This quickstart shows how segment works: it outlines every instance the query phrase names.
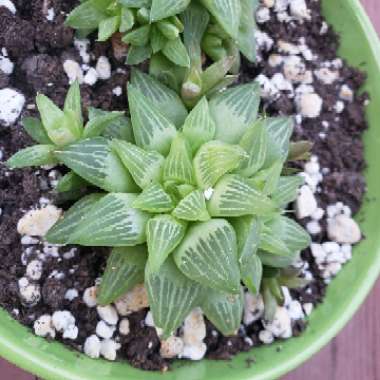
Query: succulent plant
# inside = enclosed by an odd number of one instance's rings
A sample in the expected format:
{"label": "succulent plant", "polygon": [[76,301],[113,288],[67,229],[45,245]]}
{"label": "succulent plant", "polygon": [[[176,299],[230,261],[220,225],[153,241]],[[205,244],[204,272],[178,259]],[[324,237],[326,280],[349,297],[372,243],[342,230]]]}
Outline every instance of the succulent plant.
{"label": "succulent plant", "polygon": [[[68,167],[76,176],[100,189],[85,196],[75,203],[48,233],[46,239],[51,243],[112,247],[98,296],[99,304],[109,304],[139,283],[144,282],[148,292],[150,306],[156,326],[162,328],[166,337],[175,331],[193,308],[200,305],[208,318],[225,335],[233,334],[240,326],[243,311],[242,284],[255,294],[261,291],[268,305],[281,301],[277,292],[281,284],[297,281],[297,273],[289,272],[289,267],[296,259],[300,251],[309,245],[309,235],[295,222],[286,216],[286,206],[295,199],[302,177],[282,175],[288,157],[292,124],[292,118],[259,118],[258,113],[260,99],[258,85],[253,83],[236,86],[214,94],[208,101],[204,96],[189,113],[176,93],[148,75],[135,70],[128,88],[129,110],[133,134],[104,134],[111,123],[96,123],[98,127],[75,128],[75,134],[71,131],[74,124],[66,123],[54,106],[42,107],[38,101],[44,128],[38,127],[39,134],[47,133],[52,139],[56,130],[67,139],[55,141],[37,160],[27,153],[41,145],[19,152],[7,162],[10,167],[18,167],[58,162]],[[75,84],[70,91],[71,120],[77,120],[80,112],[78,88]],[[102,117],[97,115],[89,123]]]}

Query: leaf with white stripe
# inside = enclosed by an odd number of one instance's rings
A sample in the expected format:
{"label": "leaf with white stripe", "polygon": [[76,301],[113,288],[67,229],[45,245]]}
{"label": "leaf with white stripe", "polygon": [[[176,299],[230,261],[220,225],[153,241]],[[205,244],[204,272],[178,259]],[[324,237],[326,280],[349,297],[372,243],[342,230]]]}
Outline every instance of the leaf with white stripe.
{"label": "leaf with white stripe", "polygon": [[83,137],[86,138],[96,137],[102,135],[107,128],[119,118],[123,117],[124,112],[112,111],[114,112],[106,112],[99,116],[95,117],[88,121],[84,129]]}
{"label": "leaf with white stripe", "polygon": [[186,196],[178,203],[177,207],[173,210],[172,215],[179,219],[189,221],[206,221],[210,219],[210,215],[208,213],[205,198],[203,192],[200,190],[195,190]]}
{"label": "leaf with white stripe", "polygon": [[152,213],[162,213],[169,212],[174,209],[174,204],[172,199],[169,194],[168,195],[160,184],[152,184],[145,188],[141,194],[139,194],[133,204],[133,207],[139,209]]}
{"label": "leaf with white stripe", "polygon": [[101,305],[107,305],[113,302],[137,285],[144,281],[145,266],[147,261],[147,250],[145,245],[138,245],[140,246],[128,247],[121,247],[113,249],[107,260],[107,265],[101,281],[97,295],[97,302]]}
{"label": "leaf with white stripe", "polygon": [[80,224],[70,238],[70,243],[88,246],[107,246],[111,247],[132,246],[144,243],[146,240],[146,235],[145,231],[150,215],[142,211],[133,208],[132,205],[136,198],[136,194],[111,193],[106,196],[96,203],[93,207],[83,218]]}
{"label": "leaf with white stripe", "polygon": [[30,147],[25,148],[19,151],[7,160],[7,166],[12,169],[28,167],[46,165],[54,165],[58,163],[57,159],[55,158],[54,153],[55,145],[35,145]]}
{"label": "leaf with white stripe", "polygon": [[273,201],[254,187],[249,180],[238,175],[226,175],[215,185],[214,192],[208,204],[208,209],[211,216],[216,217],[235,217],[247,215],[256,215],[260,216],[269,215],[276,211],[276,206]]}
{"label": "leaf with white stripe", "polygon": [[43,126],[41,121],[37,118],[31,117],[26,117],[21,120],[21,124],[23,125],[24,129],[32,139],[36,142],[40,144],[47,145],[51,145],[53,144],[49,137],[48,136]]}
{"label": "leaf with white stripe", "polygon": [[171,180],[173,180],[182,183],[186,183],[191,184],[195,181],[193,172],[192,157],[191,149],[187,141],[182,134],[178,134],[173,140],[168,157],[167,157],[164,165],[163,178],[165,182]]}
{"label": "leaf with white stripe", "polygon": [[127,142],[114,139],[111,144],[113,148],[139,187],[144,188],[160,180],[161,179],[163,167],[165,159],[161,154],[153,151],[145,151],[145,150]]}
{"label": "leaf with white stripe", "polygon": [[188,113],[182,101],[176,92],[166,86],[152,77],[136,69],[132,69],[131,83],[142,93],[158,108],[159,108],[163,115],[168,119],[178,128],[182,126],[186,118]]}
{"label": "leaf with white stripe", "polygon": [[262,120],[258,120],[249,126],[249,127],[244,134],[239,144],[249,155],[249,159],[243,162],[238,172],[242,175],[248,177],[254,175],[257,171],[261,169],[265,162],[267,150],[267,132],[265,126],[265,122]]}
{"label": "leaf with white stripe", "polygon": [[251,0],[240,0],[241,8],[241,18],[239,28],[238,41],[238,45],[240,50],[245,57],[251,62],[255,62],[256,58],[256,46],[255,31],[256,27],[255,20],[255,14],[256,6],[255,1]]}
{"label": "leaf with white stripe", "polygon": [[205,290],[205,294],[204,301],[201,306],[202,310],[206,316],[221,333],[226,336],[236,335],[241,323],[244,303],[242,290],[239,294],[231,294],[220,292],[209,288]]}
{"label": "leaf with white stripe", "polygon": [[211,116],[214,120],[216,127],[216,132],[215,139],[233,144],[237,144],[251,124],[256,119],[260,102],[260,91],[258,83],[252,82],[252,83],[237,86],[218,93],[209,102]]}
{"label": "leaf with white stripe", "polygon": [[201,2],[209,11],[216,19],[220,25],[234,40],[238,40],[240,22],[241,18],[242,9],[240,1],[232,0],[201,0]]}
{"label": "leaf with white stripe", "polygon": [[284,207],[295,200],[297,196],[299,187],[304,183],[303,177],[299,176],[285,176],[280,178],[278,182],[277,187],[272,196],[273,201],[277,203],[280,207]]}
{"label": "leaf with white stripe", "polygon": [[64,108],[65,111],[69,111],[73,112],[81,129],[83,126],[83,119],[82,112],[81,99],[80,88],[78,80],[75,80],[71,85],[68,91],[65,99]]}
{"label": "leaf with white stripe", "polygon": [[179,66],[189,68],[190,66],[190,58],[188,54],[187,50],[180,37],[175,38],[177,39],[169,40],[166,44],[162,51],[163,55],[167,58],[172,62]]}
{"label": "leaf with white stripe", "polygon": [[75,232],[82,220],[90,211],[95,204],[105,195],[103,194],[91,194],[86,196],[85,196],[73,205],[69,210],[64,213],[64,217],[61,219],[50,229],[45,237],[48,242],[52,244],[67,244],[71,235]]}
{"label": "leaf with white stripe", "polygon": [[261,260],[257,254],[253,254],[248,260],[245,266],[241,268],[241,273],[242,281],[244,284],[252,294],[259,294],[263,276],[263,265]]}
{"label": "leaf with white stripe", "polygon": [[210,115],[208,101],[204,96],[198,103],[190,113],[186,119],[183,128],[183,133],[188,140],[192,148],[193,152],[197,151],[199,147],[213,139],[215,134],[215,125]]}
{"label": "leaf with white stripe", "polygon": [[70,192],[77,192],[80,194],[82,190],[86,188],[89,184],[89,183],[79,176],[72,171],[70,171],[62,177],[61,178],[55,188],[56,191],[61,193]]}
{"label": "leaf with white stripe", "polygon": [[169,215],[158,215],[148,221],[146,230],[148,250],[149,254],[148,259],[151,272],[157,272],[170,254],[171,254],[185,236],[186,228],[186,224],[177,220],[173,217]]}
{"label": "leaf with white stripe", "polygon": [[225,219],[213,219],[206,222],[196,223],[189,227],[186,236],[174,253],[174,259],[179,269],[189,278],[211,288],[231,293],[239,293],[240,289],[240,276],[238,264],[236,235],[232,226]]}
{"label": "leaf with white stripe", "polygon": [[147,150],[157,151],[165,156],[169,152],[171,143],[177,132],[173,123],[169,120],[164,115],[154,104],[154,103],[145,96],[137,89],[133,85],[128,85],[128,91],[129,105],[133,129],[137,145]]}
{"label": "leaf with white stripe", "polygon": [[152,272],[148,263],[145,274],[145,282],[149,298],[149,302],[155,325],[156,326],[163,329],[165,339],[169,336],[181,325],[183,321],[190,313],[193,308],[199,305],[200,301],[202,287],[182,274],[176,266],[173,260],[169,257],[161,267],[158,273]]}
{"label": "leaf with white stripe", "polygon": [[110,141],[102,137],[82,140],[56,151],[55,154],[58,159],[77,174],[94,185],[109,192],[133,192],[137,190],[137,187],[128,171],[124,167],[120,160],[110,147]]}
{"label": "leaf with white stripe", "polygon": [[198,151],[193,162],[194,170],[197,183],[203,190],[213,186],[223,175],[239,167],[248,156],[244,149],[237,145],[232,145],[219,141],[210,141],[202,146]]}
{"label": "leaf with white stripe", "polygon": [[151,12],[150,17],[151,22],[155,22],[181,13],[187,8],[190,3],[190,0],[152,0]]}

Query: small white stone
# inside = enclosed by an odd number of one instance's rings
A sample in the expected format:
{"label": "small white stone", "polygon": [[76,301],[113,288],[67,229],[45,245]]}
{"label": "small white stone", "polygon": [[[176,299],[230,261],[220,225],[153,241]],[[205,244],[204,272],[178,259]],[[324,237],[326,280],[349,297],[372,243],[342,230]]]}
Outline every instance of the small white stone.
{"label": "small white stone", "polygon": [[162,341],[161,342],[160,355],[164,358],[170,359],[179,356],[183,351],[184,347],[184,343],[182,339],[178,337],[172,336],[167,339]]}
{"label": "small white stone", "polygon": [[185,345],[182,352],[181,357],[189,359],[193,361],[198,361],[203,359],[206,353],[207,349],[207,347],[205,343],[199,343],[196,345]]}
{"label": "small white stone", "polygon": [[115,326],[110,326],[102,320],[97,323],[96,330],[96,334],[101,338],[108,339],[112,338],[116,328]]}
{"label": "small white stone", "polygon": [[214,189],[210,187],[211,188],[206,189],[204,192],[204,196],[207,201],[211,199],[214,192]]}
{"label": "small white stone", "polygon": [[120,321],[119,326],[119,333],[122,335],[128,335],[130,332],[130,324],[128,319],[126,318],[124,318]]}
{"label": "small white stone", "polygon": [[306,5],[305,0],[291,0],[290,3],[290,12],[293,17],[300,20],[307,19],[308,21],[311,17],[310,16],[310,12]]}
{"label": "small white stone", "polygon": [[338,243],[345,244],[354,244],[358,243],[361,239],[361,232],[359,227],[355,220],[343,214],[342,214],[328,221],[327,231],[330,239]]}
{"label": "small white stone", "polygon": [[[284,62],[284,58],[280,55],[276,54],[271,54],[268,59],[268,62],[271,67],[276,67],[280,65]],[[289,79],[288,77],[287,79]]]}
{"label": "small white stone", "polygon": [[88,85],[92,86],[97,82],[98,78],[98,73],[94,68],[90,68],[87,72],[85,76],[84,77],[83,82]]}
{"label": "small white stone", "polygon": [[121,345],[113,340],[111,339],[106,339],[101,342],[100,353],[105,359],[112,361],[116,360],[117,354],[117,350],[120,349]]}
{"label": "small white stone", "polygon": [[20,288],[23,287],[25,287],[29,285],[29,280],[25,277],[23,277],[18,280],[18,284]]}
{"label": "small white stone", "polygon": [[16,122],[21,113],[25,103],[25,97],[20,93],[10,88],[0,89],[0,122],[4,123],[5,126],[8,126]]}
{"label": "small white stone", "polygon": [[262,74],[259,74],[255,79],[255,81],[259,83],[261,91],[261,96],[266,99],[270,99],[278,95],[278,90],[277,88],[272,82],[269,78]]}
{"label": "small white stone", "polygon": [[322,229],[320,225],[317,221],[311,221],[307,223],[306,228],[308,232],[312,235],[316,235],[320,233],[321,233]]}
{"label": "small white stone", "polygon": [[62,335],[64,339],[69,339],[73,340],[77,339],[79,331],[78,327],[73,324],[71,325],[70,325],[63,331],[63,335]]}
{"label": "small white stone", "polygon": [[21,237],[21,244],[24,245],[35,245],[39,243],[39,240],[30,236],[26,235]]}
{"label": "small white stone", "polygon": [[203,314],[200,308],[195,308],[184,321],[183,330],[183,340],[186,345],[196,345],[204,340],[206,336],[206,326],[204,320]]}
{"label": "small white stone", "polygon": [[280,12],[286,11],[289,5],[290,0],[275,0],[275,3],[274,8],[275,12],[279,13]]}
{"label": "small white stone", "polygon": [[255,37],[257,45],[260,50],[269,51],[273,46],[274,42],[272,38],[266,33],[259,30],[256,30],[255,33]]}
{"label": "small white stone", "polygon": [[265,23],[270,20],[270,12],[268,8],[266,7],[260,7],[257,11],[256,13],[256,17],[257,23],[261,24]]}
{"label": "small white stone", "polygon": [[327,254],[335,253],[340,251],[340,245],[335,242],[331,242],[327,241],[322,244],[322,246],[324,250]]}
{"label": "small white stone", "polygon": [[[40,286],[37,284],[28,284],[27,286],[19,286],[19,290],[22,303],[26,306],[28,307],[32,307],[38,304],[41,298]],[[20,285],[20,281],[19,284]]]}
{"label": "small white stone", "polygon": [[334,108],[335,112],[339,114],[342,113],[345,107],[345,105],[343,101],[339,100],[335,103]]}
{"label": "small white stone", "polygon": [[273,343],[274,339],[274,338],[273,334],[269,331],[267,330],[261,330],[259,333],[259,339],[262,343],[266,344],[270,344]]}
{"label": "small white stone", "polygon": [[341,88],[339,93],[339,97],[343,100],[347,101],[348,102],[352,102],[354,98],[354,93],[353,91],[348,85],[344,84]]}
{"label": "small white stone", "polygon": [[100,79],[105,80],[109,79],[111,76],[111,65],[107,57],[104,56],[100,56],[98,60],[96,66],[96,70]]}
{"label": "small white stone", "polygon": [[317,208],[316,210],[311,216],[312,219],[318,221],[322,219],[325,213],[323,209],[321,208]]}
{"label": "small white stone", "polygon": [[320,35],[323,35],[327,33],[329,29],[329,28],[328,24],[324,21],[323,20],[322,25],[320,31]]}
{"label": "small white stone", "polygon": [[279,40],[277,43],[277,48],[278,46],[279,51],[290,55],[295,55],[300,54],[300,50],[298,46],[291,43],[287,42],[283,40]]}
{"label": "small white stone", "polygon": [[289,81],[296,82],[303,82],[305,77],[306,67],[304,63],[299,56],[291,55],[285,59],[283,70],[285,76]]}
{"label": "small white stone", "polygon": [[322,109],[323,101],[321,97],[318,94],[314,93],[308,93],[300,95],[297,99],[297,107],[302,116],[309,118],[315,118],[319,117]]}
{"label": "small white stone", "polygon": [[47,11],[46,19],[51,22],[54,20],[55,16],[55,12],[54,8],[49,8]]}
{"label": "small white stone", "polygon": [[91,335],[91,336],[87,338],[84,344],[84,353],[88,356],[94,359],[96,359],[100,357],[101,343],[99,338],[95,335]]}
{"label": "small white stone", "polygon": [[11,0],[0,0],[0,7],[6,7],[12,14],[16,14],[16,8],[14,4]]}
{"label": "small white stone", "polygon": [[309,186],[305,185],[300,188],[299,193],[297,197],[296,204],[296,210],[297,218],[299,219],[303,219],[307,217],[309,217],[315,212],[318,207],[318,205],[313,193],[310,188]]}
{"label": "small white stone", "polygon": [[69,328],[70,326],[75,325],[75,317],[69,311],[65,310],[61,311],[55,311],[52,317],[52,321],[55,328],[58,332],[63,332]]}
{"label": "small white stone", "polygon": [[35,280],[37,281],[41,279],[43,269],[42,262],[38,260],[33,260],[27,265],[26,272],[27,277],[31,279],[31,280]]}
{"label": "small white stone", "polygon": [[110,325],[116,325],[119,319],[118,314],[115,308],[116,307],[110,306],[112,305],[109,305],[105,306],[97,306],[97,310],[99,317]]}
{"label": "small white stone", "polygon": [[323,272],[322,276],[327,279],[328,279],[337,275],[342,268],[342,265],[339,263],[333,262],[335,263],[330,263],[328,264]]}
{"label": "small white stone", "polygon": [[77,290],[73,288],[74,289],[68,289],[65,294],[64,298],[70,301],[70,302],[72,301],[79,296],[79,294]]}
{"label": "small white stone", "polygon": [[293,93],[293,86],[290,81],[287,80],[282,73],[275,73],[271,79],[272,84],[280,91],[287,91],[291,93]]}
{"label": "small white stone", "polygon": [[132,313],[148,307],[149,306],[147,293],[145,288],[143,284],[137,285],[130,291],[116,301],[115,305],[119,314],[122,316],[126,316]]}
{"label": "small white stone", "polygon": [[281,290],[284,298],[284,306],[287,306],[292,302],[292,298],[290,294],[289,288],[285,286],[281,286]]}
{"label": "small white stone", "polygon": [[112,91],[114,95],[118,97],[122,95],[123,91],[121,86],[116,86],[118,87],[115,87]]}
{"label": "small white stone", "polygon": [[264,303],[262,298],[261,295],[256,296],[248,292],[245,292],[244,297],[244,316],[243,320],[245,325],[249,325],[261,318],[264,312]]}
{"label": "small white stone", "polygon": [[275,315],[273,321],[265,324],[265,328],[272,333],[275,337],[284,338],[284,339],[292,337],[292,332],[291,321],[290,317],[287,311],[284,307],[277,307]]}
{"label": "small white stone", "polygon": [[312,303],[305,303],[304,305],[303,303],[303,308],[305,312],[305,313],[308,317],[312,312],[314,307]]}
{"label": "small white stone", "polygon": [[86,305],[90,308],[92,308],[96,306],[97,304],[97,296],[96,298],[97,291],[97,287],[95,286],[88,288],[84,291],[83,296],[83,300]]}
{"label": "small white stone", "polygon": [[36,236],[44,236],[54,224],[58,221],[62,214],[62,210],[52,205],[48,205],[47,207],[30,211],[23,216],[19,221],[17,227],[18,232],[23,235]]}
{"label": "small white stone", "polygon": [[90,62],[90,56],[87,51],[90,41],[87,39],[74,39],[74,45],[78,51],[81,58],[83,62],[87,64],[88,63]]}
{"label": "small white stone", "polygon": [[83,83],[83,72],[78,62],[75,61],[70,59],[67,59],[63,64],[63,68],[69,80],[70,85],[71,84],[77,79],[79,83]]}
{"label": "small white stone", "polygon": [[33,326],[34,330],[34,333],[38,336],[45,337],[49,337],[53,339],[54,339],[56,334],[54,327],[52,323],[52,317],[49,315],[42,315],[35,321]]}
{"label": "small white stone", "polygon": [[333,71],[327,68],[320,68],[322,69],[315,70],[314,73],[318,80],[319,79],[323,84],[330,85],[332,84],[339,79],[339,72],[337,71]]}
{"label": "small white stone", "polygon": [[0,55],[0,71],[7,75],[11,75],[12,74],[14,69],[14,65],[12,61],[9,58],[2,55]]}
{"label": "small white stone", "polygon": [[292,300],[294,301],[291,301],[287,308],[288,312],[289,315],[292,320],[298,320],[304,318],[304,315],[301,304],[296,300]]}
{"label": "small white stone", "polygon": [[263,5],[268,8],[272,8],[274,6],[275,2],[275,0],[262,0]]}

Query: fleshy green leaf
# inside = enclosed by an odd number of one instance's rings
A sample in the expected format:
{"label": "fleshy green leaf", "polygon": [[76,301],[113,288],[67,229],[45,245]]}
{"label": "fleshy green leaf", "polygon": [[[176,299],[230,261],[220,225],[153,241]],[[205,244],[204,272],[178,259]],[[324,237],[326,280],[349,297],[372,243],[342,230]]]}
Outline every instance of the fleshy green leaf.
{"label": "fleshy green leaf", "polygon": [[150,46],[149,45],[143,46],[137,46],[131,45],[128,50],[128,54],[126,62],[129,65],[137,65],[145,61],[150,58],[152,54],[152,50]]}
{"label": "fleshy green leaf", "polygon": [[193,151],[197,151],[200,146],[209,141],[213,139],[215,134],[215,125],[210,115],[208,103],[207,98],[202,98],[195,107],[190,113],[186,119],[183,128],[183,133],[186,137],[191,145]]}
{"label": "fleshy green leaf", "polygon": [[265,162],[267,150],[267,133],[264,120],[258,120],[251,125],[247,130],[240,141],[240,145],[249,155],[249,159],[243,162],[242,166],[239,169],[239,173],[245,176],[249,177],[255,174],[259,170],[261,169]]}
{"label": "fleshy green leaf", "polygon": [[66,112],[73,112],[76,118],[79,129],[78,131],[78,135],[82,134],[83,121],[81,101],[81,98],[79,82],[76,79],[71,85],[69,89],[65,99],[64,110]]}
{"label": "fleshy green leaf", "polygon": [[12,169],[28,167],[46,165],[57,164],[57,160],[54,155],[54,145],[35,145],[30,147],[22,149],[15,154],[7,160],[7,166]]}
{"label": "fleshy green leaf", "polygon": [[57,222],[48,232],[45,238],[49,243],[54,244],[67,244],[71,235],[74,233],[85,216],[89,213],[92,208],[105,194],[91,194],[86,196],[85,196],[73,205],[69,210],[64,213],[64,217]]}
{"label": "fleshy green leaf", "polygon": [[64,175],[59,181],[56,187],[56,191],[60,192],[64,192],[79,191],[86,187],[89,184],[85,180],[73,172],[71,170],[70,172]]}
{"label": "fleshy green leaf", "polygon": [[287,159],[287,161],[292,161],[309,160],[311,155],[311,150],[313,147],[313,143],[309,141],[301,140],[302,141],[292,142],[290,144],[289,151]]}
{"label": "fleshy green leaf", "polygon": [[36,118],[32,117],[27,117],[21,120],[21,122],[25,130],[32,139],[39,144],[48,145],[52,144],[52,142],[48,136],[40,120]]}
{"label": "fleshy green leaf", "polygon": [[151,22],[153,22],[167,18],[181,13],[187,8],[190,3],[190,0],[152,0],[152,4],[150,18]]}
{"label": "fleshy green leaf", "polygon": [[159,29],[156,25],[152,25],[152,28],[150,38],[150,42],[153,54],[157,53],[163,49],[167,41],[166,37],[161,33]]}
{"label": "fleshy green leaf", "polygon": [[252,294],[259,294],[263,275],[263,265],[258,255],[254,254],[249,259],[244,267],[241,267],[241,274],[242,280],[244,284]]}
{"label": "fleshy green leaf", "polygon": [[169,212],[174,209],[174,204],[172,199],[169,194],[168,195],[160,184],[156,183],[146,187],[141,194],[139,194],[133,204],[133,207],[139,209],[152,213],[162,213]]}
{"label": "fleshy green leaf", "polygon": [[210,141],[202,146],[198,151],[193,162],[196,180],[199,186],[204,189],[211,187],[225,174],[237,168],[247,157],[247,153],[238,145],[232,145],[219,141]]}
{"label": "fleshy green leaf", "polygon": [[150,29],[150,25],[143,25],[131,31],[125,35],[122,39],[123,43],[134,45],[132,46],[137,46],[141,47],[147,45],[147,44],[149,40]]}
{"label": "fleshy green leaf", "polygon": [[124,112],[112,111],[114,112],[106,112],[100,115],[89,120],[85,127],[83,135],[84,138],[88,138],[100,136],[106,129],[108,127],[118,119],[124,115]]}
{"label": "fleshy green leaf", "polygon": [[120,24],[119,31],[120,33],[124,33],[128,31],[134,26],[135,20],[134,14],[131,9],[124,7],[122,7],[121,12]]}
{"label": "fleshy green leaf", "polygon": [[135,8],[137,8],[149,6],[151,5],[151,0],[118,0],[118,2],[122,5],[126,7]]}
{"label": "fleshy green leaf", "polygon": [[148,259],[151,272],[157,272],[170,254],[171,254],[185,236],[186,229],[186,225],[169,215],[158,215],[148,221],[146,231],[149,256]]}
{"label": "fleshy green leaf", "polygon": [[271,167],[266,170],[265,178],[266,176],[265,184],[263,190],[264,194],[269,195],[273,194],[276,189],[277,189],[279,181],[283,167],[283,162],[281,161],[276,161]]}
{"label": "fleshy green leaf", "polygon": [[144,280],[145,265],[147,260],[147,251],[145,245],[138,245],[140,246],[128,247],[122,247],[113,249],[107,261],[107,265],[97,294],[97,302],[101,305],[107,305],[113,302],[130,290],[138,284],[143,282]]}
{"label": "fleshy green leaf", "polygon": [[112,147],[117,153],[122,162],[128,170],[139,187],[144,188],[160,180],[165,158],[160,154],[153,151],[147,151],[132,144],[119,140],[112,140]]}
{"label": "fleshy green leaf", "polygon": [[177,132],[175,127],[151,101],[133,86],[128,85],[129,105],[133,129],[137,145],[148,150],[154,150],[164,155],[168,153],[170,149],[171,143]]}
{"label": "fleshy green leaf", "polygon": [[186,196],[178,203],[177,207],[173,210],[172,215],[179,219],[189,221],[206,221],[210,219],[210,215],[208,213],[205,198],[203,192],[200,190],[195,190]]}
{"label": "fleshy green leaf", "polygon": [[112,35],[118,31],[120,24],[120,16],[114,16],[105,19],[100,22],[99,25],[98,37],[98,41],[105,41],[109,39]]}
{"label": "fleshy green leaf", "polygon": [[231,225],[224,219],[213,219],[206,222],[196,223],[189,227],[186,236],[174,253],[174,259],[179,269],[189,278],[211,288],[231,293],[239,293],[240,289],[240,276],[238,264],[236,236],[235,232]]}
{"label": "fleshy green leaf", "polygon": [[138,70],[132,70],[131,83],[135,87],[153,103],[161,112],[164,116],[168,119],[178,128],[182,126],[188,113],[180,98],[177,93],[164,85],[152,77]]}
{"label": "fleshy green leaf", "polygon": [[162,49],[162,53],[171,61],[177,65],[181,66],[182,67],[190,67],[190,59],[187,50],[179,36],[176,39],[170,40],[166,43],[165,47]]}
{"label": "fleshy green leaf", "polygon": [[199,304],[201,293],[201,286],[184,276],[178,269],[171,258],[169,257],[161,267],[158,273],[152,272],[148,263],[145,274],[145,281],[148,293],[149,302],[155,325],[164,330],[164,339],[169,336],[180,326],[183,321],[189,314],[193,308]]}
{"label": "fleshy green leaf", "polygon": [[272,196],[273,201],[277,203],[279,206],[284,207],[296,199],[298,190],[300,186],[304,183],[304,179],[300,176],[289,176],[285,177],[280,177],[277,187]]}
{"label": "fleshy green leaf", "polygon": [[81,222],[75,231],[70,237],[69,242],[86,246],[108,246],[113,247],[132,246],[144,243],[146,239],[145,231],[147,222],[150,218],[149,214],[133,208],[132,205],[136,198],[136,194],[111,193],[106,196],[96,203],[90,211],[83,217]]}
{"label": "fleshy green leaf", "polygon": [[178,38],[180,31],[178,27],[168,20],[161,20],[156,23],[156,25],[159,31],[163,34],[166,39],[171,40]]}
{"label": "fleshy green leaf", "polygon": [[254,18],[256,6],[254,1],[250,0],[240,0],[241,8],[241,16],[239,28],[238,40],[238,44],[239,48],[242,53],[249,61],[254,62],[256,59],[256,48],[255,31],[256,27]]}
{"label": "fleshy green leaf", "polygon": [[214,192],[208,204],[208,209],[211,216],[216,217],[235,217],[247,215],[257,215],[259,216],[272,214],[276,209],[274,202],[265,195],[256,190],[256,188],[246,178],[236,175],[226,175],[215,185]]}
{"label": "fleshy green leaf", "polygon": [[77,174],[94,185],[111,192],[132,192],[137,190],[137,187],[128,171],[124,167],[120,160],[110,147],[110,142],[106,139],[102,137],[98,137],[90,139],[86,139],[68,146],[60,150],[56,150],[55,154],[58,159]]}
{"label": "fleshy green leaf", "polygon": [[182,134],[178,134],[173,140],[168,157],[166,159],[164,166],[164,170],[163,175],[164,181],[173,180],[181,183],[185,183],[190,184],[194,183],[194,179],[192,161],[192,157],[190,147],[185,139]]}
{"label": "fleshy green leaf", "polygon": [[237,40],[239,35],[239,29],[241,17],[242,9],[240,1],[232,0],[201,0],[201,2],[209,11],[216,19],[220,25],[233,39]]}
{"label": "fleshy green leaf", "polygon": [[209,288],[205,289],[205,293],[204,301],[201,306],[203,311],[207,317],[224,336],[236,335],[241,323],[243,312],[244,301],[243,300],[243,293],[241,290],[240,294],[231,294],[223,293]]}
{"label": "fleshy green leaf", "polygon": [[260,93],[259,86],[256,82],[248,84],[240,85],[217,94],[210,99],[210,111],[216,125],[216,139],[229,143],[238,143],[247,129],[256,118],[260,101]]}

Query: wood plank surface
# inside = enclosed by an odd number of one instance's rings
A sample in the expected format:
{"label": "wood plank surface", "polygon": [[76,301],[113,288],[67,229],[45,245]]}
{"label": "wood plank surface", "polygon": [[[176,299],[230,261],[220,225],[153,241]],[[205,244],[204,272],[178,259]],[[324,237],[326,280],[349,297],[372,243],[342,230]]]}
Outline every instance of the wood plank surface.
{"label": "wood plank surface", "polygon": [[[319,353],[301,367],[281,379],[282,380],[380,380],[380,279],[376,286],[360,310],[353,319],[337,337],[326,347]],[[34,376],[26,373],[0,358],[0,380],[36,380]],[[380,0],[362,0],[378,32],[380,33]]]}

